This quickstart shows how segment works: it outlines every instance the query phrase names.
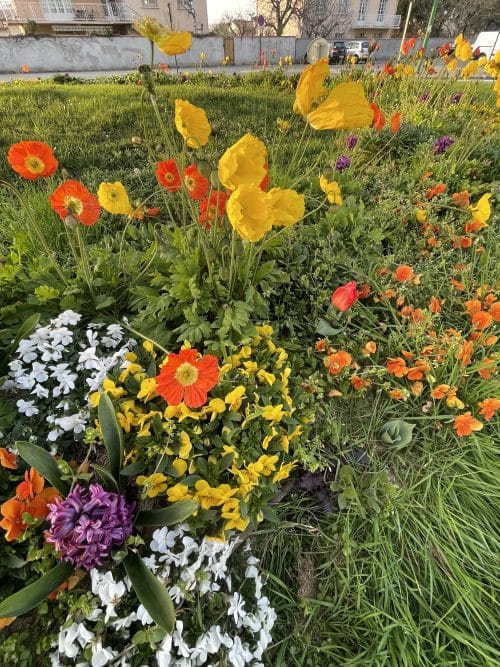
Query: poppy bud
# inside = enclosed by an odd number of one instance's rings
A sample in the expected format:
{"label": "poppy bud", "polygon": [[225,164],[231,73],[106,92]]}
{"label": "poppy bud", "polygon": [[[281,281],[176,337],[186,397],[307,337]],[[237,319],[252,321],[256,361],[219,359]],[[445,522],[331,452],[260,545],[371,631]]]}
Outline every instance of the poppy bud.
{"label": "poppy bud", "polygon": [[78,221],[77,220],[73,215],[69,214],[64,220],[64,224],[69,228],[71,229],[75,229],[78,225]]}
{"label": "poppy bud", "polygon": [[63,168],[62,170],[61,168],[61,174],[64,180],[67,180],[71,178],[71,176],[67,169]]}
{"label": "poppy bud", "polygon": [[331,296],[331,303],[339,310],[343,312],[351,308],[358,298],[357,286],[355,281],[351,281],[346,284],[336,289]]}
{"label": "poppy bud", "polygon": [[210,178],[212,171],[212,167],[210,163],[206,160],[198,160],[196,164],[197,164],[197,168],[199,173],[206,178]]}
{"label": "poppy bud", "polygon": [[323,177],[329,181],[329,182],[333,180],[334,176],[334,172],[332,167],[328,166],[323,169],[322,173]]}

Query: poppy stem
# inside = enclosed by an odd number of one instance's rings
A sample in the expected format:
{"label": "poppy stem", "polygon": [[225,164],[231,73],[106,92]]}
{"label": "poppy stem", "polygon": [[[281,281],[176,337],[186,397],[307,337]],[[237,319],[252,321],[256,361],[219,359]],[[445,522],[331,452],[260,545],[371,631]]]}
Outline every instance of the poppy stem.
{"label": "poppy stem", "polygon": [[88,257],[86,246],[82,235],[82,231],[79,224],[76,229],[76,235],[78,243],[79,249],[82,268],[83,273],[88,286],[90,294],[93,296],[94,294],[92,282],[92,274]]}

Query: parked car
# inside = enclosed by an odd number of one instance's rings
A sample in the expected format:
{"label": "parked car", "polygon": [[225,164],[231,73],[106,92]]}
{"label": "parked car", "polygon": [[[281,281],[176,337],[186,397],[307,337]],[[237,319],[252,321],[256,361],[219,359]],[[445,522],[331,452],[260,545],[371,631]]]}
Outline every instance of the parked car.
{"label": "parked car", "polygon": [[369,41],[349,41],[345,43],[346,49],[346,59],[353,58],[356,64],[361,61],[366,61],[369,56]]}
{"label": "parked car", "polygon": [[341,64],[345,62],[346,52],[346,46],[344,41],[334,41],[331,45],[329,56],[329,64]]}
{"label": "parked car", "polygon": [[496,51],[500,51],[500,31],[490,31],[488,32],[481,32],[477,37],[472,47],[474,57],[477,58],[485,56],[489,59],[493,56]]}

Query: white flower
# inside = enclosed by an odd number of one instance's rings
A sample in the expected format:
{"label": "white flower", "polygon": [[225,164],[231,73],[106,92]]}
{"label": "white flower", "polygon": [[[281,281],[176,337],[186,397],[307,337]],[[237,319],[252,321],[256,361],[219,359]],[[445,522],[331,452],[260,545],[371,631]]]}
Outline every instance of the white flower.
{"label": "white flower", "polygon": [[38,355],[36,351],[36,343],[31,339],[26,340],[21,340],[18,345],[17,352],[19,356],[25,363],[29,363],[35,360]]}
{"label": "white flower", "polygon": [[70,658],[76,657],[80,652],[80,648],[76,645],[77,641],[81,648],[84,648],[94,639],[95,635],[84,626],[83,623],[78,624],[74,623],[70,627],[61,630],[58,639],[58,646],[59,652]]}
{"label": "white flower", "polygon": [[51,325],[58,327],[61,326],[75,325],[81,320],[81,315],[71,310],[67,310],[62,313],[56,318],[51,321]]}
{"label": "white flower", "polygon": [[189,658],[190,654],[190,649],[188,645],[184,640],[182,636],[183,628],[183,621],[176,621],[176,628],[174,632],[172,637],[174,646],[176,646],[178,651],[183,658]]}
{"label": "white flower", "polygon": [[99,361],[96,354],[96,348],[95,346],[89,347],[83,350],[79,354],[78,361],[78,365],[86,369],[94,369],[99,367]]}
{"label": "white flower", "polygon": [[57,347],[61,346],[65,347],[69,345],[73,342],[73,332],[66,327],[59,327],[61,328],[54,329],[52,333],[52,337],[53,345]]}
{"label": "white flower", "polygon": [[21,375],[16,378],[16,388],[27,390],[29,390],[33,388],[35,384],[34,378],[29,375]]}
{"label": "white flower", "polygon": [[176,530],[169,531],[167,527],[163,527],[163,528],[155,530],[153,534],[153,539],[150,545],[151,551],[156,551],[162,553],[168,553],[175,545],[178,534]]}
{"label": "white flower", "polygon": [[141,603],[138,608],[136,613],[137,615],[137,620],[141,622],[144,625],[149,625],[153,623],[153,620],[149,613]]}
{"label": "white flower", "polygon": [[103,649],[101,638],[92,646],[92,656],[91,663],[92,667],[103,667],[108,664],[109,660],[113,659],[118,653],[114,651],[109,646]]}
{"label": "white flower", "polygon": [[233,616],[236,627],[241,627],[243,620],[246,615],[245,606],[245,601],[242,596],[238,593],[234,593],[229,599],[230,604],[227,613],[229,616]]}
{"label": "white flower", "polygon": [[49,390],[45,387],[40,384],[36,384],[34,388],[32,389],[31,394],[35,395],[38,399],[45,399],[49,397]]}
{"label": "white flower", "polygon": [[63,433],[64,432],[60,429],[55,428],[48,432],[47,439],[49,442],[55,442]]}
{"label": "white flower", "polygon": [[39,413],[38,408],[34,405],[34,401],[24,401],[23,399],[19,399],[16,403],[18,410],[21,414],[25,414],[28,418],[29,417],[33,416]]}
{"label": "white flower", "polygon": [[243,667],[247,664],[252,661],[253,657],[253,653],[249,649],[248,643],[242,644],[241,640],[237,635],[234,639],[232,646],[228,652],[228,656],[230,663],[232,667]]}
{"label": "white flower", "polygon": [[185,596],[183,590],[178,586],[173,586],[169,588],[169,594],[173,601],[177,604],[178,604],[184,600]]}
{"label": "white flower", "polygon": [[55,425],[60,427],[64,432],[72,431],[76,434],[79,433],[84,432],[86,427],[87,421],[83,414],[79,412],[72,415],[68,415],[64,417],[56,418],[54,421]]}

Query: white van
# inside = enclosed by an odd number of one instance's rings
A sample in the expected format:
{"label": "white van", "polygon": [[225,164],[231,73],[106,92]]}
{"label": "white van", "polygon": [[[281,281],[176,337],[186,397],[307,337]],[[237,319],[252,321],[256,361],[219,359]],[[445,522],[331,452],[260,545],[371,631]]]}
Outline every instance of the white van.
{"label": "white van", "polygon": [[496,51],[500,51],[500,31],[492,31],[488,32],[480,32],[472,47],[473,52],[475,59],[485,55],[488,59],[492,57]]}

